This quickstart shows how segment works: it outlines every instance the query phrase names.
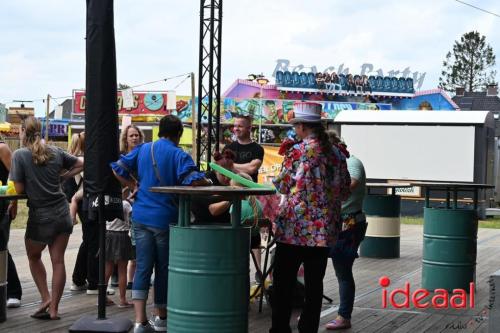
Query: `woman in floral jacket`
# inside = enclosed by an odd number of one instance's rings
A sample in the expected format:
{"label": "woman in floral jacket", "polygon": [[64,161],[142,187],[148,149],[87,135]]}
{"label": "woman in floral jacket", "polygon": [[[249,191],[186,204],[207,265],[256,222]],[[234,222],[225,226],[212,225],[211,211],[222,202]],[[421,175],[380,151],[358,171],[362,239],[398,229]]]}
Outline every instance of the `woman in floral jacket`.
{"label": "woman in floral jacket", "polygon": [[290,121],[294,126],[297,135],[302,141],[294,143],[286,150],[281,172],[274,181],[275,185],[279,192],[287,196],[276,220],[276,233],[277,245],[273,278],[274,296],[271,333],[288,333],[292,331],[289,325],[292,307],[292,299],[298,269],[303,263],[305,278],[305,303],[298,325],[299,332],[306,333],[318,331],[323,291],[323,280],[328,260],[329,246],[333,246],[341,227],[340,222],[341,201],[348,197],[350,180],[345,159],[336,146],[332,146],[321,122],[321,104],[304,102],[295,104],[294,109],[296,117]]}

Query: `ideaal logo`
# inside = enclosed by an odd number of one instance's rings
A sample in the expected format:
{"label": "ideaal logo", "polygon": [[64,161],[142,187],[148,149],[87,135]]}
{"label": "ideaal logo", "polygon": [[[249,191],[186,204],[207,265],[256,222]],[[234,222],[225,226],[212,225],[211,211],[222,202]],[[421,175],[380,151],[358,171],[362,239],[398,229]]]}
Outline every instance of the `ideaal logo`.
{"label": "ideaal logo", "polygon": [[[467,292],[463,289],[453,289],[451,296],[446,289],[435,289],[432,297],[430,301],[423,302],[424,299],[431,294],[427,289],[419,288],[412,292],[410,289],[410,283],[406,282],[404,288],[396,288],[389,292],[386,288],[390,285],[390,279],[386,276],[384,276],[379,279],[379,283],[382,288],[382,308],[387,308],[388,301],[393,308],[409,308],[411,302],[415,308],[423,309],[431,307],[437,309],[447,309],[450,307],[456,309],[462,309],[467,308],[467,302],[470,308],[474,308],[475,296],[475,287],[473,281],[469,285],[469,297],[467,297]],[[396,295],[402,295],[404,301],[401,303],[396,303]]]}

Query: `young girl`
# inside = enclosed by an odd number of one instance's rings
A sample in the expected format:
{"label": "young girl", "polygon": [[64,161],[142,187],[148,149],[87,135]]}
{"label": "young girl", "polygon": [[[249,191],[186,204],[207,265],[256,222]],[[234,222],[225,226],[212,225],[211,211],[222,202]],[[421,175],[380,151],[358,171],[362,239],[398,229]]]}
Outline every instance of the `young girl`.
{"label": "young girl", "polygon": [[[83,199],[83,172],[75,175],[75,183],[80,185],[77,191],[71,199],[70,206],[70,213],[73,223],[76,224],[76,217],[78,209],[79,202]],[[85,132],[80,132],[82,133],[72,135],[72,139],[71,144],[69,151],[70,154],[75,156],[82,157],[85,149],[84,143],[85,137]]]}
{"label": "young girl", "polygon": [[[105,278],[107,284],[113,272],[114,266],[116,264],[118,271],[118,285],[120,293],[120,302],[118,307],[123,308],[130,307],[134,304],[128,302],[126,298],[127,276],[127,268],[128,260],[134,259],[131,240],[129,235],[130,227],[130,215],[132,211],[132,207],[126,199],[129,194],[128,188],[124,188],[122,192],[123,204],[123,220],[117,218],[112,221],[107,221],[106,226],[106,248],[105,252],[106,260]],[[115,303],[111,300],[107,298],[107,305],[112,305]]]}

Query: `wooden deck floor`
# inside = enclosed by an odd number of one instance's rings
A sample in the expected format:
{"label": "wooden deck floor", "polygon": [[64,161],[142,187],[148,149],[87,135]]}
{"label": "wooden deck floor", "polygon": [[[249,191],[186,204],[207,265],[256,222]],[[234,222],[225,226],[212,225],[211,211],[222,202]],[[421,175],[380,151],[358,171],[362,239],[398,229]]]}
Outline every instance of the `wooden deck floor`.
{"label": "wooden deck floor", "polygon": [[[405,310],[381,309],[381,289],[378,284],[378,279],[385,274],[392,280],[389,289],[403,286],[406,281],[410,282],[412,290],[420,287],[422,244],[422,226],[402,225],[401,258],[384,260],[360,258],[355,262],[354,271],[357,288],[355,306],[352,321],[352,328],[346,332],[466,332],[487,332],[488,321],[489,275],[500,268],[500,257],[498,253],[500,246],[500,230],[480,229],[478,236],[478,245],[476,305],[474,309],[454,310],[416,309],[412,307]],[[30,274],[23,243],[24,230],[12,230],[11,235],[10,248],[18,269],[23,288],[22,307],[17,309],[8,309],[6,322],[0,324],[0,332],[66,332],[73,322],[85,314],[97,314],[96,296],[70,292],[71,274],[81,237],[81,230],[78,226],[71,238],[66,254],[67,276],[67,287],[60,305],[61,321],[39,321],[29,317],[38,307],[39,295]],[[333,304],[324,304],[321,316],[321,332],[326,332],[323,325],[336,316],[338,301],[338,288],[332,265],[329,263],[324,282],[325,294],[333,299]],[[266,304],[262,313],[258,314],[256,303],[251,305],[249,316],[249,331],[253,333],[266,333],[270,326],[270,309]],[[133,309],[121,309],[114,306],[106,308],[109,316],[123,316],[133,319]],[[298,311],[292,316],[291,325],[296,333]],[[48,263],[48,253],[44,253],[44,261]],[[47,264],[49,278],[51,273],[49,265]],[[117,301],[117,296],[112,296]]]}

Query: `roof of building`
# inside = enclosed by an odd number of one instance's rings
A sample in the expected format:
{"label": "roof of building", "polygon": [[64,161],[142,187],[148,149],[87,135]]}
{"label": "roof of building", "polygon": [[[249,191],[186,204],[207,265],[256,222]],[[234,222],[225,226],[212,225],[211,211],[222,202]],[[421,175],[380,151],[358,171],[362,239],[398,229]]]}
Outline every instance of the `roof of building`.
{"label": "roof of building", "polygon": [[437,94],[441,95],[445,100],[449,102],[454,109],[460,109],[460,107],[456,104],[454,100],[450,98],[448,94],[443,89],[437,88],[436,89],[424,90],[415,92],[414,97]]}
{"label": "roof of building", "polygon": [[460,109],[465,111],[470,110],[493,111],[500,112],[500,96],[487,96],[487,92],[465,92],[463,96],[455,96],[451,99],[460,107]]}
{"label": "roof of building", "polygon": [[335,123],[345,124],[358,123],[381,124],[449,124],[464,125],[493,123],[493,115],[487,111],[479,112],[432,111],[423,111],[393,110],[390,112],[356,111],[357,112],[345,111],[341,111],[334,120]]}

